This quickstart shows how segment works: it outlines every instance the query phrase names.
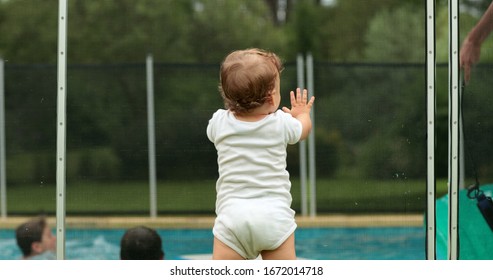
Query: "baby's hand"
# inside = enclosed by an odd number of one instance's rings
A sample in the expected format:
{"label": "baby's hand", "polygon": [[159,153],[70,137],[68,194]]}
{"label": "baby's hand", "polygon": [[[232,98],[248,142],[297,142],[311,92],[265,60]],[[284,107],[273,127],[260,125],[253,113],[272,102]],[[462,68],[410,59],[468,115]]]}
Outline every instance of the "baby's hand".
{"label": "baby's hand", "polygon": [[305,114],[309,114],[313,105],[315,97],[313,95],[307,103],[308,94],[306,89],[304,89],[302,94],[300,88],[296,88],[296,97],[294,92],[292,91],[290,92],[291,108],[283,107],[282,110],[287,113],[291,114],[295,119],[298,115]]}
{"label": "baby's hand", "polygon": [[310,131],[311,131],[312,125],[310,114],[311,109],[314,102],[314,98],[313,95],[307,103],[307,89],[303,90],[303,94],[298,87],[296,90],[296,97],[293,91],[290,92],[291,105],[291,109],[284,107],[281,109],[285,112],[290,114],[301,122],[302,126],[302,132],[299,140],[303,140],[307,138]]}

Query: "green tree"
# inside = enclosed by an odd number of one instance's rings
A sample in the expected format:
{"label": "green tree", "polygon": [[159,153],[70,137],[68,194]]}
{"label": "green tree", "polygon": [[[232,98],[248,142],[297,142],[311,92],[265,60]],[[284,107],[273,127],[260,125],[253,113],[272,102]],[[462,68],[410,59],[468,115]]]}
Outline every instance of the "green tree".
{"label": "green tree", "polygon": [[57,40],[58,36],[57,7],[57,0],[45,0],[42,4],[34,1],[23,0],[0,1],[0,57],[12,63],[52,63],[56,61]]}
{"label": "green tree", "polygon": [[[345,0],[337,1],[337,5],[322,10],[325,21],[321,27],[320,35],[322,43],[320,54],[321,58],[339,62],[348,61],[360,61],[364,56],[366,46],[365,35],[368,29],[369,23],[377,13],[385,9],[390,9],[402,5],[402,1],[396,0],[370,0],[366,1],[360,0]],[[424,9],[423,1],[417,0],[409,0],[405,3]]]}
{"label": "green tree", "polygon": [[189,15],[191,11],[191,3],[186,1],[162,0],[158,1],[152,0],[127,0],[97,1],[75,0],[70,3],[69,26],[69,62],[73,63],[129,62],[142,62],[148,52],[153,52],[156,61],[183,62],[190,61],[190,44],[186,40],[184,34],[188,33],[189,23]]}
{"label": "green tree", "polygon": [[[483,13],[491,3],[491,0],[462,0],[461,3],[461,8],[469,11],[475,13]],[[442,1],[444,0],[440,0]]]}
{"label": "green tree", "polygon": [[393,9],[383,9],[378,12],[369,23],[368,29],[365,35],[366,46],[364,52],[365,60],[373,62],[424,62],[425,48],[425,35],[424,10],[407,4]]}
{"label": "green tree", "polygon": [[281,29],[274,26],[274,21],[268,7],[264,1],[232,0],[225,1],[211,0],[200,0],[195,2],[193,14],[190,20],[190,31],[188,34],[188,41],[192,50],[194,61],[203,62],[218,62],[222,60],[226,54],[236,49],[241,49],[255,47],[271,50],[278,53],[282,53],[285,44],[285,40]]}
{"label": "green tree", "polygon": [[320,46],[319,33],[323,25],[322,14],[318,8],[315,1],[311,0],[303,1],[297,2],[293,9],[291,19],[287,26],[287,32],[290,38],[290,44],[291,57],[295,57],[296,53],[301,53],[305,54],[310,52],[317,57]]}
{"label": "green tree", "polygon": [[[68,6],[68,63],[142,62],[148,52],[152,52],[156,61],[171,62],[219,62],[226,53],[234,49],[253,47],[259,47],[272,50],[282,54],[285,50],[286,42],[283,29],[276,26],[267,2],[262,0],[251,1],[245,0],[185,0],[116,0],[108,1],[86,0],[72,0]],[[47,0],[41,4],[26,0],[11,0],[0,3],[0,33],[2,37],[0,44],[0,55],[13,62],[25,63],[40,62],[55,63],[58,34],[57,8],[58,0]]]}

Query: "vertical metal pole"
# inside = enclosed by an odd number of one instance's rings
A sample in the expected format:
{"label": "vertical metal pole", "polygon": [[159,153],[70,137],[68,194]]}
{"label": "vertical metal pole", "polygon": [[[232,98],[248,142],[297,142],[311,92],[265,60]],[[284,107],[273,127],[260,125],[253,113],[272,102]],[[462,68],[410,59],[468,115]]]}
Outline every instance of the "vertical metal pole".
{"label": "vertical metal pole", "polygon": [[1,208],[0,210],[2,219],[5,219],[7,216],[7,203],[6,180],[6,160],[5,137],[5,108],[4,104],[5,96],[4,62],[3,59],[0,59],[0,204]]}
{"label": "vertical metal pole", "polygon": [[435,161],[435,141],[436,97],[436,48],[435,25],[435,0],[427,0],[426,5],[426,16],[425,20],[426,24],[426,72],[427,98],[426,96],[427,116],[427,197],[426,220],[426,258],[429,260],[436,260],[436,201],[435,194],[436,190]]}
{"label": "vertical metal pole", "polygon": [[[464,144],[463,123],[462,117],[460,117],[459,120],[459,144],[460,142],[459,149],[459,184],[458,188],[460,189],[464,189],[465,187],[465,159],[464,154],[465,156]],[[460,99],[461,101],[462,99],[462,91],[459,91]],[[460,113],[461,115],[462,113],[462,109]]]}
{"label": "vertical metal pole", "polygon": [[[308,137],[308,150],[309,178],[310,200],[310,216],[315,217],[316,215],[316,179],[315,142],[315,130],[314,105],[310,113],[312,122],[312,129]],[[309,98],[314,95],[314,72],[313,57],[311,53],[308,53],[306,59],[307,81],[307,89],[309,94]]]}
{"label": "vertical metal pole", "polygon": [[155,148],[155,131],[154,108],[154,93],[153,62],[153,58],[151,54],[148,54],[146,61],[147,92],[147,101],[148,123],[148,149],[149,165],[150,199],[150,216],[153,218],[157,217],[157,201],[156,178]]}
{"label": "vertical metal pole", "polygon": [[[306,150],[306,145],[305,141],[300,141],[299,146],[300,173],[300,178],[301,200],[301,215],[306,216],[308,211],[307,208],[307,188],[306,184],[307,178]],[[302,89],[305,87],[304,74],[304,59],[302,55],[298,53],[297,60],[297,79],[298,87]]]}
{"label": "vertical metal pole", "polygon": [[459,123],[460,115],[459,76],[459,25],[458,0],[450,0],[449,3],[449,150],[449,187],[448,191],[449,197],[449,208],[448,212],[449,222],[448,226],[449,228],[448,242],[449,248],[448,255],[449,259],[454,260],[459,259],[459,241],[458,196],[460,178],[460,150],[459,146],[460,132],[460,127]]}
{"label": "vertical metal pole", "polygon": [[58,66],[57,70],[58,74],[57,83],[57,155],[56,182],[56,226],[57,246],[56,251],[57,259],[61,260],[65,259],[65,222],[66,206],[65,208],[66,197],[65,193],[66,187],[66,84],[67,54],[67,0],[59,0],[58,35]]}

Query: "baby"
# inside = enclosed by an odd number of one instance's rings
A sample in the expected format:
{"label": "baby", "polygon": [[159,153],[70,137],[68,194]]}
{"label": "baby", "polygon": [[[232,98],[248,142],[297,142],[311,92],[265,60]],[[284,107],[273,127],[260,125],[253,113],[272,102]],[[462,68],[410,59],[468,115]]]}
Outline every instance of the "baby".
{"label": "baby", "polygon": [[207,135],[210,141],[214,143],[218,156],[219,177],[216,184],[217,197],[216,204],[216,218],[213,230],[214,237],[213,252],[213,259],[254,259],[261,255],[263,259],[296,259],[294,233],[297,226],[294,219],[295,213],[290,207],[292,199],[290,192],[291,185],[286,167],[287,145],[294,144],[307,137],[312,127],[310,112],[315,97],[308,100],[307,91],[298,89],[290,92],[291,109],[284,107],[278,111],[281,99],[280,90],[280,75],[283,65],[276,54],[259,49],[247,49],[233,52],[226,57],[221,66],[220,73],[220,92],[226,108],[217,110],[210,119],[207,129]]}

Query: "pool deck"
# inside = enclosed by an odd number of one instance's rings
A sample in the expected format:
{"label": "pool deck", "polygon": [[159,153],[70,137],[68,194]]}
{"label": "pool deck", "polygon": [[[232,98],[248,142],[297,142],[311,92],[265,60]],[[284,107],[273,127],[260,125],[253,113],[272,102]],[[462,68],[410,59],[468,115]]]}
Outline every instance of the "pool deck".
{"label": "pool deck", "polygon": [[[68,228],[127,228],[142,225],[154,228],[212,228],[215,216],[160,216],[155,218],[147,217],[126,217],[114,216],[112,217],[67,217],[64,225]],[[423,226],[423,215],[415,214],[404,215],[400,214],[383,214],[361,215],[334,214],[328,215],[319,215],[315,217],[296,216],[296,222],[299,227],[408,227]],[[5,229],[13,229],[32,217],[8,217],[6,218],[0,218],[0,228]],[[55,226],[56,222],[55,217],[47,217],[49,225]]]}

